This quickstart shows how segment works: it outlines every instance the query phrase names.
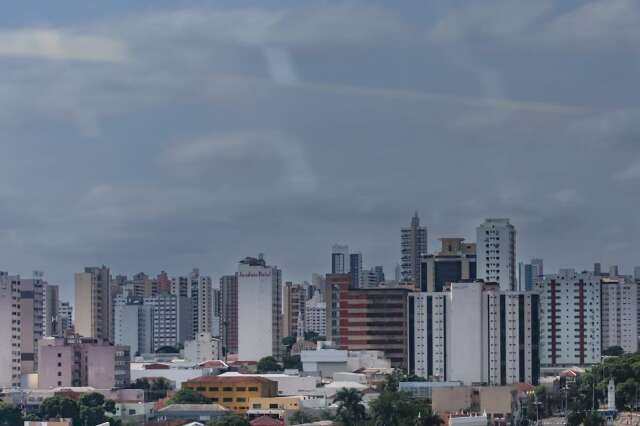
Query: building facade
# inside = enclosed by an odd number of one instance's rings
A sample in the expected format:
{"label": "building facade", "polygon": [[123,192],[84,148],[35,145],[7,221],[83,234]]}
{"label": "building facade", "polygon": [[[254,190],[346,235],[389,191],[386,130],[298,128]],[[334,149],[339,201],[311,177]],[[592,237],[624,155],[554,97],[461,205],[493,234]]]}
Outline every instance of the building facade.
{"label": "building facade", "polygon": [[420,280],[420,261],[421,257],[428,254],[427,239],[427,228],[420,226],[420,220],[417,211],[412,218],[410,226],[401,229],[401,280],[404,282],[412,282],[416,285]]}
{"label": "building facade", "polygon": [[407,298],[408,290],[400,288],[383,288],[355,289],[348,288],[340,290],[339,301],[339,337],[336,341],[341,349],[352,351],[383,351],[393,367],[406,367],[406,328]]}
{"label": "building facade", "polygon": [[214,337],[209,333],[200,333],[192,340],[184,341],[184,358],[188,361],[200,363],[212,360],[216,360],[220,359],[221,349],[221,344],[220,339]]}
{"label": "building facade", "polygon": [[332,246],[331,259],[331,269],[332,273],[338,273],[342,274],[349,273],[350,269],[350,260],[349,249],[348,245],[335,244]]}
{"label": "building facade", "polygon": [[34,277],[30,279],[23,279],[17,278],[20,282],[20,317],[21,339],[21,374],[29,374],[37,372],[37,342],[44,335],[45,311],[44,303],[47,285],[42,276],[42,273],[34,272]]}
{"label": "building facade", "polygon": [[477,276],[476,261],[476,244],[472,243],[466,243],[463,238],[441,238],[441,252],[421,257],[420,288],[422,292],[438,292],[443,290],[446,285],[454,282],[475,281]]}
{"label": "building facade", "polygon": [[327,331],[326,326],[327,314],[326,303],[323,301],[320,293],[316,292],[305,304],[305,331],[315,333],[319,336],[326,336]]}
{"label": "building facade", "polygon": [[305,322],[305,305],[307,298],[307,287],[303,284],[295,284],[291,282],[286,282],[283,287],[282,293],[283,303],[283,337],[293,336],[294,337],[298,335],[298,323],[301,321],[304,326]]}
{"label": "building facade", "polygon": [[75,274],[75,317],[76,332],[82,336],[103,339],[108,341],[112,339],[112,325],[111,318],[112,312],[111,279],[109,268],[105,266],[100,267],[88,267],[82,272]]}
{"label": "building facade", "polygon": [[601,347],[603,351],[612,346],[621,346],[626,353],[634,353],[638,351],[638,325],[637,321],[638,313],[638,286],[631,278],[621,277],[601,277],[601,334],[602,342]]}
{"label": "building facade", "polygon": [[41,369],[38,375],[38,388],[43,389],[49,389],[59,387],[72,387],[89,386],[98,389],[125,388],[130,382],[129,364],[130,360],[129,347],[113,345],[103,339],[87,338],[76,336],[66,338],[60,337],[44,337],[39,344],[39,360],[48,367]]}
{"label": "building facade", "polygon": [[208,398],[214,403],[219,404],[238,413],[243,413],[250,409],[249,402],[250,398],[269,398],[278,396],[278,387],[277,382],[260,377],[252,376],[233,376],[229,377],[219,376],[207,376],[190,380],[183,383],[182,389],[190,389]]}
{"label": "building facade", "polygon": [[563,269],[557,274],[547,275],[537,284],[536,289],[540,295],[541,363],[544,367],[588,365],[600,362],[601,350],[601,292],[600,277],[590,272],[577,273],[574,269]]}
{"label": "building facade", "polygon": [[327,274],[325,278],[325,293],[324,297],[326,304],[326,334],[327,340],[332,341],[337,343],[340,338],[340,294],[344,291],[348,290],[351,284],[351,278],[350,274]]}
{"label": "building facade", "polygon": [[43,334],[46,336],[51,336],[60,335],[60,331],[58,325],[58,308],[60,303],[59,296],[59,287],[55,285],[48,285],[47,283],[45,291],[44,314],[44,329]]}
{"label": "building facade", "polygon": [[453,283],[444,292],[414,293],[409,295],[408,312],[408,335],[409,371],[427,379],[439,381],[460,381],[467,385],[478,384],[501,385],[520,383],[537,384],[540,373],[539,350],[540,333],[539,326],[539,296],[532,292],[520,292],[502,291],[495,284],[475,283]]}
{"label": "building facade", "polygon": [[21,341],[22,339],[20,317],[20,280],[18,276],[10,276],[5,272],[0,272],[0,339],[3,343],[0,348],[0,388],[20,387],[21,369]]}
{"label": "building facade", "polygon": [[248,257],[238,263],[238,355],[240,360],[256,361],[266,356],[273,356],[277,358],[281,357],[282,319],[282,304],[281,271],[276,267],[268,266],[262,256],[256,258]]}
{"label": "building facade", "polygon": [[220,278],[221,304],[220,311],[221,318],[220,323],[221,328],[220,333],[223,349],[223,355],[230,353],[238,354],[238,283],[236,275],[229,275]]}
{"label": "building facade", "polygon": [[501,289],[507,291],[512,290],[516,290],[516,231],[514,226],[510,223],[509,219],[487,219],[477,229],[477,278],[489,282],[494,282],[498,283]]}
{"label": "building facade", "polygon": [[349,254],[349,271],[352,279],[351,286],[355,288],[363,287],[365,283],[365,278],[363,272],[363,260],[362,253],[356,252]]}
{"label": "building facade", "polygon": [[130,353],[132,357],[153,351],[153,305],[148,303],[144,304],[144,298],[133,296],[129,297],[119,296],[115,299],[114,306],[114,343],[117,345],[127,345],[130,349]]}

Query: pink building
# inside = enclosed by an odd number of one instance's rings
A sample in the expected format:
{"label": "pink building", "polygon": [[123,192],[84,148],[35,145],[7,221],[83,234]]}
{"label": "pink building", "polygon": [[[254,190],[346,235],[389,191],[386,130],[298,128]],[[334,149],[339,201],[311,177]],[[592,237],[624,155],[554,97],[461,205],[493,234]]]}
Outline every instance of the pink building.
{"label": "pink building", "polygon": [[57,337],[48,337],[41,339],[39,347],[39,363],[38,388],[43,389],[49,389],[59,387],[71,387],[88,386],[98,389],[122,388],[128,385],[130,380],[129,365],[129,346],[115,346],[99,339],[74,336],[69,338]]}

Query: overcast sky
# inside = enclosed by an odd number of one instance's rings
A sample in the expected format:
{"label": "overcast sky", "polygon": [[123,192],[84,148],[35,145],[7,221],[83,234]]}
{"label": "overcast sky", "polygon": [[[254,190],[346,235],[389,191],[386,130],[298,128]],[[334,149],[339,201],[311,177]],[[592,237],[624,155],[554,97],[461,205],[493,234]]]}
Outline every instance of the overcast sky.
{"label": "overcast sky", "polygon": [[301,280],[329,269],[331,244],[341,242],[363,252],[365,266],[383,265],[390,276],[399,256],[399,230],[417,209],[429,230],[430,250],[443,235],[475,239],[475,227],[486,217],[510,217],[518,232],[518,258],[543,257],[547,272],[562,267],[588,268],[595,261],[618,263],[626,274],[640,262],[640,4],[635,0],[585,1],[386,1],[326,2],[274,1],[85,1],[43,2],[33,0],[3,5],[0,29],[0,270],[26,275],[38,268],[70,298],[74,272],[87,265],[108,264],[114,273],[186,274],[194,265],[215,278],[235,271],[238,258],[264,252],[268,261],[282,267],[284,279]]}

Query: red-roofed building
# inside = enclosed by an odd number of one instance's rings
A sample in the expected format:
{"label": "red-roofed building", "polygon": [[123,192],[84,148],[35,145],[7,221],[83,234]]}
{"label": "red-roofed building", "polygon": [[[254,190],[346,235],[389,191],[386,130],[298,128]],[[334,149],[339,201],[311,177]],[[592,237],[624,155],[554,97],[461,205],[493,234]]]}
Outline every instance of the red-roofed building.
{"label": "red-roofed building", "polygon": [[263,416],[250,421],[250,425],[253,426],[284,426],[285,423],[283,421],[267,416]]}

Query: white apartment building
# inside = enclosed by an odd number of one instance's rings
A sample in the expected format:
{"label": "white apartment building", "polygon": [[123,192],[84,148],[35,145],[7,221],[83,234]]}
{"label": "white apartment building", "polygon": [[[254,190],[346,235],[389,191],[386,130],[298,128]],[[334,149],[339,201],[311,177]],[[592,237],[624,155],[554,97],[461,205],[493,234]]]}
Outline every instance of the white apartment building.
{"label": "white apartment building", "polygon": [[266,356],[280,357],[281,347],[282,311],[281,272],[277,267],[267,266],[261,255],[259,258],[248,257],[240,261],[237,275],[238,283],[238,356],[240,360],[249,361],[256,361]]}
{"label": "white apartment building", "polygon": [[186,361],[200,363],[212,360],[216,360],[220,359],[221,349],[221,344],[219,339],[214,337],[209,333],[199,333],[194,340],[189,340],[184,342],[184,357]]}
{"label": "white apartment building", "polygon": [[114,343],[117,345],[126,345],[130,347],[130,354],[133,359],[137,355],[152,352],[153,336],[153,307],[150,303],[144,304],[143,297],[132,297],[118,296],[114,302]]}
{"label": "white apartment building", "polygon": [[539,295],[529,292],[501,291],[496,284],[470,283],[453,283],[443,292],[409,294],[409,349],[409,370],[422,377],[437,381],[459,381],[467,385],[475,384],[504,385],[518,383],[537,384],[539,376],[539,342],[538,311]]}
{"label": "white apartment building", "polygon": [[601,290],[600,277],[590,272],[577,273],[574,269],[562,269],[558,274],[548,275],[536,285],[540,298],[540,324],[541,336],[540,343],[541,363],[543,367],[560,366],[588,365],[600,362],[601,350]]}
{"label": "white apartment building", "polygon": [[623,348],[626,353],[635,353],[638,349],[638,325],[637,321],[638,309],[637,301],[638,295],[638,285],[634,281],[627,277],[601,277],[601,303],[602,351],[613,346],[619,346]]}
{"label": "white apartment building", "polygon": [[516,231],[513,225],[511,225],[509,219],[486,219],[484,223],[477,228],[477,278],[489,282],[494,282],[498,283],[501,289],[507,291],[516,289]]}
{"label": "white apartment building", "polygon": [[19,387],[21,376],[21,337],[20,314],[20,278],[15,276],[10,276],[5,272],[0,272],[0,339],[3,343],[0,347],[0,389],[4,388]]}
{"label": "white apartment building", "polygon": [[305,303],[305,331],[311,331],[316,333],[320,336],[326,336],[326,303],[322,301],[322,297],[320,293],[316,291],[311,299]]}

